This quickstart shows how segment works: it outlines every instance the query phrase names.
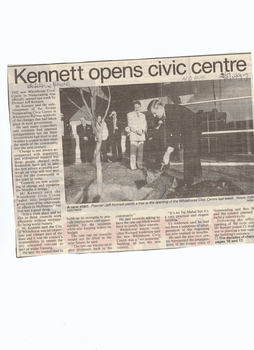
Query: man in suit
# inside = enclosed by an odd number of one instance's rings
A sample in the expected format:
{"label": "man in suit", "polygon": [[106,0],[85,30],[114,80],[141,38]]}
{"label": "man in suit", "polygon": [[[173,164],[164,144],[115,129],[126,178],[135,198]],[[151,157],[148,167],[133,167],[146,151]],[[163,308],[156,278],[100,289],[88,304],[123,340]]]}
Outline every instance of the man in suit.
{"label": "man in suit", "polygon": [[140,112],[141,105],[140,101],[134,101],[134,111],[127,114],[127,121],[128,125],[125,130],[129,133],[130,145],[130,167],[133,171],[138,168],[141,169],[143,168],[143,154],[144,142],[146,138],[145,134],[147,130],[147,125],[146,116]]}
{"label": "man in suit", "polygon": [[183,144],[184,154],[184,182],[187,186],[193,184],[195,179],[201,176],[202,172],[200,157],[201,141],[201,134],[196,114],[187,108],[178,104],[180,99],[176,100],[176,104],[168,104],[164,106],[158,99],[153,99],[148,106],[148,111],[152,113],[155,118],[158,118],[158,124],[161,120],[160,130],[161,128],[161,138],[162,140],[160,145],[161,149],[162,160],[164,164],[168,164],[170,159],[170,155],[179,142]]}
{"label": "man in suit", "polygon": [[79,141],[80,153],[82,163],[91,162],[92,162],[93,158],[94,148],[94,136],[92,128],[92,126],[87,124],[85,119],[86,118],[82,117],[80,119],[81,123],[82,124],[78,125],[76,130],[79,137]]}
{"label": "man in suit", "polygon": [[121,126],[119,122],[117,117],[117,113],[113,110],[109,116],[109,119],[107,124],[109,133],[108,141],[109,139],[109,144],[112,148],[112,152],[113,162],[119,161],[120,163],[122,160],[122,155],[121,136]]}

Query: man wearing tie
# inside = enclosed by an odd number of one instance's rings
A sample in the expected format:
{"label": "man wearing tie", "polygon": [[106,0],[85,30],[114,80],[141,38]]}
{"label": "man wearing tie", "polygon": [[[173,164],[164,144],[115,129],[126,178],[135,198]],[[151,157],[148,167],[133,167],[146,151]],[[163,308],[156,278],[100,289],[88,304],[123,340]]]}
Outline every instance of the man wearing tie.
{"label": "man wearing tie", "polygon": [[86,118],[82,117],[80,118],[81,124],[77,126],[76,130],[77,134],[79,137],[80,155],[82,163],[91,162],[92,162],[94,149],[94,137],[93,133],[92,126],[87,124],[85,119]]}
{"label": "man wearing tie", "polygon": [[114,111],[112,111],[109,117],[108,126],[109,135],[108,140],[109,140],[109,144],[112,148],[113,163],[114,162],[118,161],[121,162],[122,160],[122,155],[121,136],[121,129],[120,124],[117,118],[117,113]]}
{"label": "man wearing tie", "polygon": [[134,101],[134,111],[127,114],[127,119],[128,125],[125,131],[129,133],[130,145],[130,167],[132,170],[139,169],[143,169],[143,151],[145,138],[145,134],[147,130],[147,125],[146,116],[140,112],[141,105],[141,101]]}

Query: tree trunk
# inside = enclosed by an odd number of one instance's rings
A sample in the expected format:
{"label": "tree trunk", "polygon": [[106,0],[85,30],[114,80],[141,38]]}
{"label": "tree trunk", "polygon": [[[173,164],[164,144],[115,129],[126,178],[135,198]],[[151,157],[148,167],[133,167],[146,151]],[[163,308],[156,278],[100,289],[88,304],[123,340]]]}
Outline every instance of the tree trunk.
{"label": "tree trunk", "polygon": [[[94,158],[96,166],[97,178],[97,192],[98,192],[97,196],[96,201],[99,202],[101,201],[102,191],[102,172],[101,155],[102,135],[102,127],[101,130],[97,130],[97,132],[96,136],[97,140],[95,150]],[[95,114],[96,103],[97,87],[92,87],[94,88],[90,88],[91,98],[91,111],[93,118],[95,124],[96,125],[96,113]],[[97,128],[96,127],[95,125],[95,129]]]}
{"label": "tree trunk", "polygon": [[96,165],[97,181],[97,193],[98,191],[97,200],[95,200],[99,202],[101,201],[102,191],[102,170],[101,155],[100,153],[102,141],[100,140],[96,142],[96,143],[94,159]]}

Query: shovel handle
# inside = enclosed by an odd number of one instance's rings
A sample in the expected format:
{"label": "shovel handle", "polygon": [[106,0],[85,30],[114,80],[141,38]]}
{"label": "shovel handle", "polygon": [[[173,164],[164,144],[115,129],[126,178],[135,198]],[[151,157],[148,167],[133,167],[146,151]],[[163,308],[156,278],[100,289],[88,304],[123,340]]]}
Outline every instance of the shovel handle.
{"label": "shovel handle", "polygon": [[165,163],[162,163],[160,170],[161,171],[162,171],[165,165]]}

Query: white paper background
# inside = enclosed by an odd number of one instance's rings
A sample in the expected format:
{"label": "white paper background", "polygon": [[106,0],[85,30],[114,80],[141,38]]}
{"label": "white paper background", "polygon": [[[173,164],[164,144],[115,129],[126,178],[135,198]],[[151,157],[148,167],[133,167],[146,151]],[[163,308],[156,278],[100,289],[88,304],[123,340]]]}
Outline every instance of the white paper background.
{"label": "white paper background", "polygon": [[242,52],[254,51],[253,28],[253,14],[250,1],[233,2],[216,0],[212,2],[190,1],[175,2],[158,0],[154,2],[136,1],[121,2],[113,1],[75,1],[65,2],[45,0],[41,2],[15,1],[2,1],[0,6],[1,46],[1,147],[1,180],[0,281],[0,349],[36,350],[40,349],[107,350],[222,349],[254,349],[253,329],[254,323],[254,286],[253,281],[254,245],[243,245],[143,252],[44,257],[15,259],[15,250],[11,176],[10,137],[7,98],[7,64],[27,64],[137,58]]}

